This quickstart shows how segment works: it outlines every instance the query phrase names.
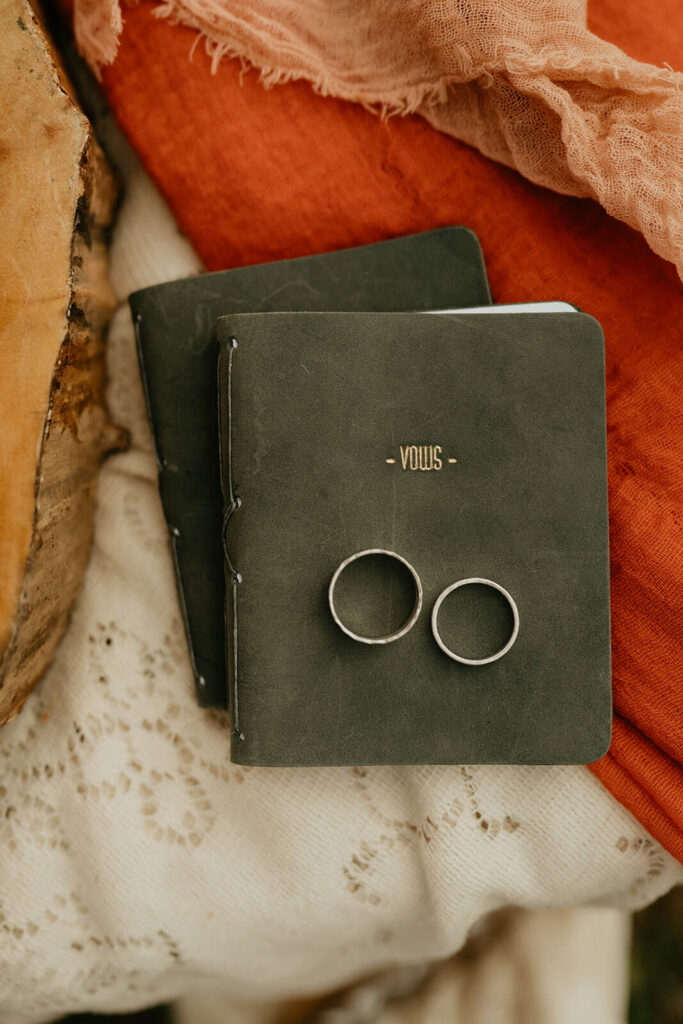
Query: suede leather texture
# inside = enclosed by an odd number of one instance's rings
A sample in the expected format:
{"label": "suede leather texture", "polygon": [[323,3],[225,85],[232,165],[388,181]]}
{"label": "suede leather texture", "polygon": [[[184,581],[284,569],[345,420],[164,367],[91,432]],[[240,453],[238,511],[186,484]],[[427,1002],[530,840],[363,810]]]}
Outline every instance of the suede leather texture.
{"label": "suede leather texture", "polygon": [[[446,316],[359,313],[230,315],[218,321],[224,486],[230,515],[226,535],[234,762],[258,765],[336,765],[470,763],[586,763],[600,757],[609,746],[611,718],[608,516],[607,510],[604,345],[600,324],[583,313]],[[417,623],[402,639],[384,646],[358,643],[339,630],[328,607],[328,586],[335,569],[348,555],[370,548],[390,549],[408,560],[423,581],[424,607]],[[430,626],[430,612],[440,592],[457,579],[485,577],[505,586],[516,602],[521,620],[517,641],[504,657],[488,665],[468,666],[452,661],[435,645]],[[410,446],[441,446],[440,469],[403,468],[406,449]]]}
{"label": "suede leather texture", "polygon": [[417,310],[491,304],[491,299],[481,250],[476,236],[465,227],[449,227],[385,242],[336,252],[209,274],[144,289],[129,296],[136,329],[139,356],[159,467],[160,492],[172,544],[178,585],[199,703],[203,706],[225,706],[228,698],[225,658],[223,554],[221,544],[222,502],[220,486],[216,378],[218,354],[215,327],[217,316],[234,312],[272,310]]}

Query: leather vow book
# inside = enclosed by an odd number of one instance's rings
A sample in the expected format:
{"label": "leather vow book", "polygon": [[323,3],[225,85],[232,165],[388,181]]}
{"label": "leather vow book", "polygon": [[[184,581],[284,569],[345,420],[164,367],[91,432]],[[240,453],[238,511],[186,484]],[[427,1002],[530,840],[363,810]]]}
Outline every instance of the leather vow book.
{"label": "leather vow book", "polygon": [[225,653],[223,556],[221,536],[223,510],[220,486],[216,373],[218,354],[215,325],[218,315],[266,310],[417,310],[490,304],[490,295],[481,251],[476,236],[466,228],[451,227],[368,246],[321,255],[203,275],[145,289],[130,296],[143,379],[158,460],[160,493],[173,547],[177,579],[199,701],[202,706],[226,706],[227,698]]}
{"label": "leather vow book", "polygon": [[[604,360],[603,333],[594,319],[579,312],[451,315],[304,312],[229,315],[218,321],[221,461],[224,496],[228,653],[233,721],[232,760],[249,765],[319,765],[461,763],[586,763],[598,759],[609,745],[611,722],[610,635]],[[377,627],[376,602],[396,586],[385,620]],[[436,606],[440,646],[431,627]],[[454,583],[472,581],[441,598]],[[404,574],[398,584],[386,565]]]}

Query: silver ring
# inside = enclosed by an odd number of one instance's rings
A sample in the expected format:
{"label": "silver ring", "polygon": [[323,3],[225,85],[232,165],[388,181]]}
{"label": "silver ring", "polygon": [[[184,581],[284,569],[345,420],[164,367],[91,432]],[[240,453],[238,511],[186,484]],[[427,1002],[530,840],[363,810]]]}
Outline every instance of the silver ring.
{"label": "silver ring", "polygon": [[[417,573],[410,563],[400,555],[392,551],[384,549],[372,548],[355,553],[341,562],[331,579],[328,590],[328,597],[330,609],[333,619],[342,631],[354,640],[366,644],[387,644],[401,638],[411,629],[418,617],[422,608],[423,594],[421,582]],[[358,634],[349,629],[341,620],[337,613],[334,603],[334,589],[341,574],[348,565],[363,557],[376,554],[385,555],[395,559],[405,566],[411,574],[416,588],[416,597],[414,606],[410,616],[399,630],[385,636],[377,637],[369,637]]]}
{"label": "silver ring", "polygon": [[[464,664],[476,666],[488,664],[502,658],[511,648],[516,641],[519,630],[519,613],[515,601],[506,589],[493,581],[482,578],[468,578],[459,580],[442,591],[433,608],[431,619],[432,632],[439,647],[451,659]],[[440,635],[438,629],[438,615],[441,605],[447,596],[455,590],[470,584],[480,584],[488,586],[500,592],[507,600],[512,610],[513,616],[513,628],[510,638],[502,648],[489,657],[481,659],[471,659],[460,656],[447,647]]]}

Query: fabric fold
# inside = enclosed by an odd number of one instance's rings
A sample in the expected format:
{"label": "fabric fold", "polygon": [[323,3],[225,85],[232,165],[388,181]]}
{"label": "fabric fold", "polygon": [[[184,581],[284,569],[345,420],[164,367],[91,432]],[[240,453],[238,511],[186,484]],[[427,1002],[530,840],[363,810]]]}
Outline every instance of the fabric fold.
{"label": "fabric fold", "polygon": [[[657,67],[636,61],[587,29],[584,0],[468,0],[464,3],[426,4],[421,0],[367,0],[363,3],[313,4],[306,0],[166,0],[154,10],[158,16],[193,29],[203,38],[214,72],[223,58],[240,58],[259,70],[266,85],[306,79],[319,93],[356,102],[385,114],[418,112],[438,129],[479,148],[484,155],[515,168],[532,181],[561,193],[594,198],[612,215],[641,231],[654,251],[677,264],[683,274],[683,225],[680,202],[683,173],[680,157],[683,140],[683,79],[668,66]],[[75,30],[80,48],[96,70],[114,59],[121,28],[116,0],[75,0]]]}
{"label": "fabric fold", "polygon": [[589,767],[616,799],[629,808],[634,815],[679,861],[683,863],[683,835],[679,822],[673,821],[660,804],[615,757],[608,753],[601,761]]}
{"label": "fabric fold", "polygon": [[[616,714],[614,718],[611,744],[609,754],[616,766],[628,775],[661,810],[670,819],[672,827],[683,831],[683,767],[649,740],[626,720]],[[602,777],[600,768],[596,767],[597,777]],[[608,771],[606,777],[612,777]]]}

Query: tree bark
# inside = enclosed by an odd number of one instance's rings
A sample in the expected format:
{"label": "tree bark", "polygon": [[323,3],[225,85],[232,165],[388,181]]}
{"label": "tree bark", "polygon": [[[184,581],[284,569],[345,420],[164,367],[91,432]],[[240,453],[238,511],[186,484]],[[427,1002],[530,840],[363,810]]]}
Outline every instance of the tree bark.
{"label": "tree bark", "polygon": [[90,125],[68,94],[52,49],[26,0],[0,0],[0,220],[0,725],[15,715],[48,665],[63,634],[86,567],[92,536],[97,470],[103,454],[125,445],[125,434],[111,423],[104,401],[104,331],[115,306],[107,277],[107,240],[116,202],[116,183],[92,135]]}

